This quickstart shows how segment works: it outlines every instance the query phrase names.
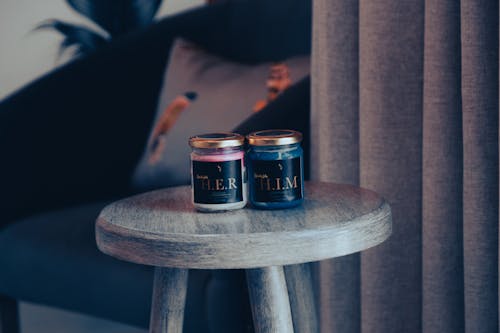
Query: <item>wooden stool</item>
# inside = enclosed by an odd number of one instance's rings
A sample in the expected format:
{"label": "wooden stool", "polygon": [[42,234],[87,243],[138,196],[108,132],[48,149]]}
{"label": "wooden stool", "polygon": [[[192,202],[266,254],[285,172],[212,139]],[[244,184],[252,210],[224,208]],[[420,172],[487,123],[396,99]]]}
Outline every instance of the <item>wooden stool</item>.
{"label": "wooden stool", "polygon": [[391,210],[387,202],[374,192],[352,186],[327,183],[306,183],[304,205],[292,209],[271,211],[247,209],[221,213],[199,213],[194,210],[191,203],[191,191],[189,187],[176,187],[147,193],[118,201],[104,208],[96,222],[96,233],[97,245],[101,251],[117,258],[136,263],[156,266],[155,271],[150,327],[150,332],[182,332],[183,317],[187,285],[188,269],[246,269],[249,293],[256,332],[298,332],[311,333],[319,331],[313,301],[310,272],[306,265],[296,265],[345,255],[363,250],[383,242],[391,233]]}

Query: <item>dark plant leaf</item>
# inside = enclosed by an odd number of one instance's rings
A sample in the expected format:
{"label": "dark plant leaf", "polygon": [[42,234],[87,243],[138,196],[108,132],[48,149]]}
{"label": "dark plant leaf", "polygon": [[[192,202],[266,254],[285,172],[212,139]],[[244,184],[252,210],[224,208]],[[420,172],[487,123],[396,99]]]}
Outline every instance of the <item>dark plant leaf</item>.
{"label": "dark plant leaf", "polygon": [[137,27],[145,27],[151,23],[161,4],[163,0],[134,0],[136,1],[131,1],[133,6],[132,13],[135,17],[135,21],[137,22]]}
{"label": "dark plant leaf", "polygon": [[150,24],[160,5],[163,0],[66,0],[71,7],[79,13],[93,21],[109,33],[112,37],[126,33],[132,30],[146,26]]}
{"label": "dark plant leaf", "polygon": [[50,20],[39,25],[35,30],[48,29],[52,29],[57,31],[63,35],[64,39],[61,43],[59,51],[59,56],[61,56],[65,50],[71,47],[75,47],[75,55],[78,55],[90,53],[107,43],[107,39],[99,34],[85,27],[72,24],[56,20]]}

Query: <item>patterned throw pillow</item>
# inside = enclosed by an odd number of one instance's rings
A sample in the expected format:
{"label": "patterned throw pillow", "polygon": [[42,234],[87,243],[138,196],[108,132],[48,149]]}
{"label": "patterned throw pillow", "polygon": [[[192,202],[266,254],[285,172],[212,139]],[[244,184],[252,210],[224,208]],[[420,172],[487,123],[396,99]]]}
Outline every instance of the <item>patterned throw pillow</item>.
{"label": "patterned throw pillow", "polygon": [[188,140],[190,136],[202,133],[221,131],[230,131],[256,112],[258,112],[291,85],[309,74],[310,66],[309,56],[294,57],[280,62],[251,65],[236,63],[208,53],[186,40],[179,39],[174,42],[165,74],[156,116],[145,150],[133,177],[133,184],[137,189],[142,190],[190,183],[190,165]]}

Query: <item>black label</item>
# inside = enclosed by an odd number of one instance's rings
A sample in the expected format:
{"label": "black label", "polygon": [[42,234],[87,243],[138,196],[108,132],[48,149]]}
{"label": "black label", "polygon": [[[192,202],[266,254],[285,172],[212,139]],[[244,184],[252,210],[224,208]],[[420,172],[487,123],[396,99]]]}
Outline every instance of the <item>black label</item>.
{"label": "black label", "polygon": [[273,161],[262,160],[252,161],[252,172],[253,200],[257,202],[288,202],[303,198],[302,197],[301,157],[284,160],[271,160]]}
{"label": "black label", "polygon": [[239,202],[243,200],[242,177],[242,160],[232,160],[234,161],[213,162],[192,161],[192,177],[194,192],[194,202],[206,204],[219,204]]}

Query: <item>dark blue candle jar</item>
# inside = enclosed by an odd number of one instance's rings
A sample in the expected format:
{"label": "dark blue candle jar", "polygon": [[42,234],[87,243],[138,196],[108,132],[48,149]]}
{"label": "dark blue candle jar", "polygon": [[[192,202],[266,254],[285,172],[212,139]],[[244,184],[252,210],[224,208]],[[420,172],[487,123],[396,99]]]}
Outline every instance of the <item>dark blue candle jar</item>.
{"label": "dark blue candle jar", "polygon": [[254,207],[265,209],[278,209],[294,207],[300,204],[303,200],[304,195],[303,186],[304,182],[303,169],[303,151],[300,145],[302,140],[302,133],[291,130],[265,130],[254,132],[248,135],[249,150],[247,155],[249,190],[249,197],[250,201]]}

